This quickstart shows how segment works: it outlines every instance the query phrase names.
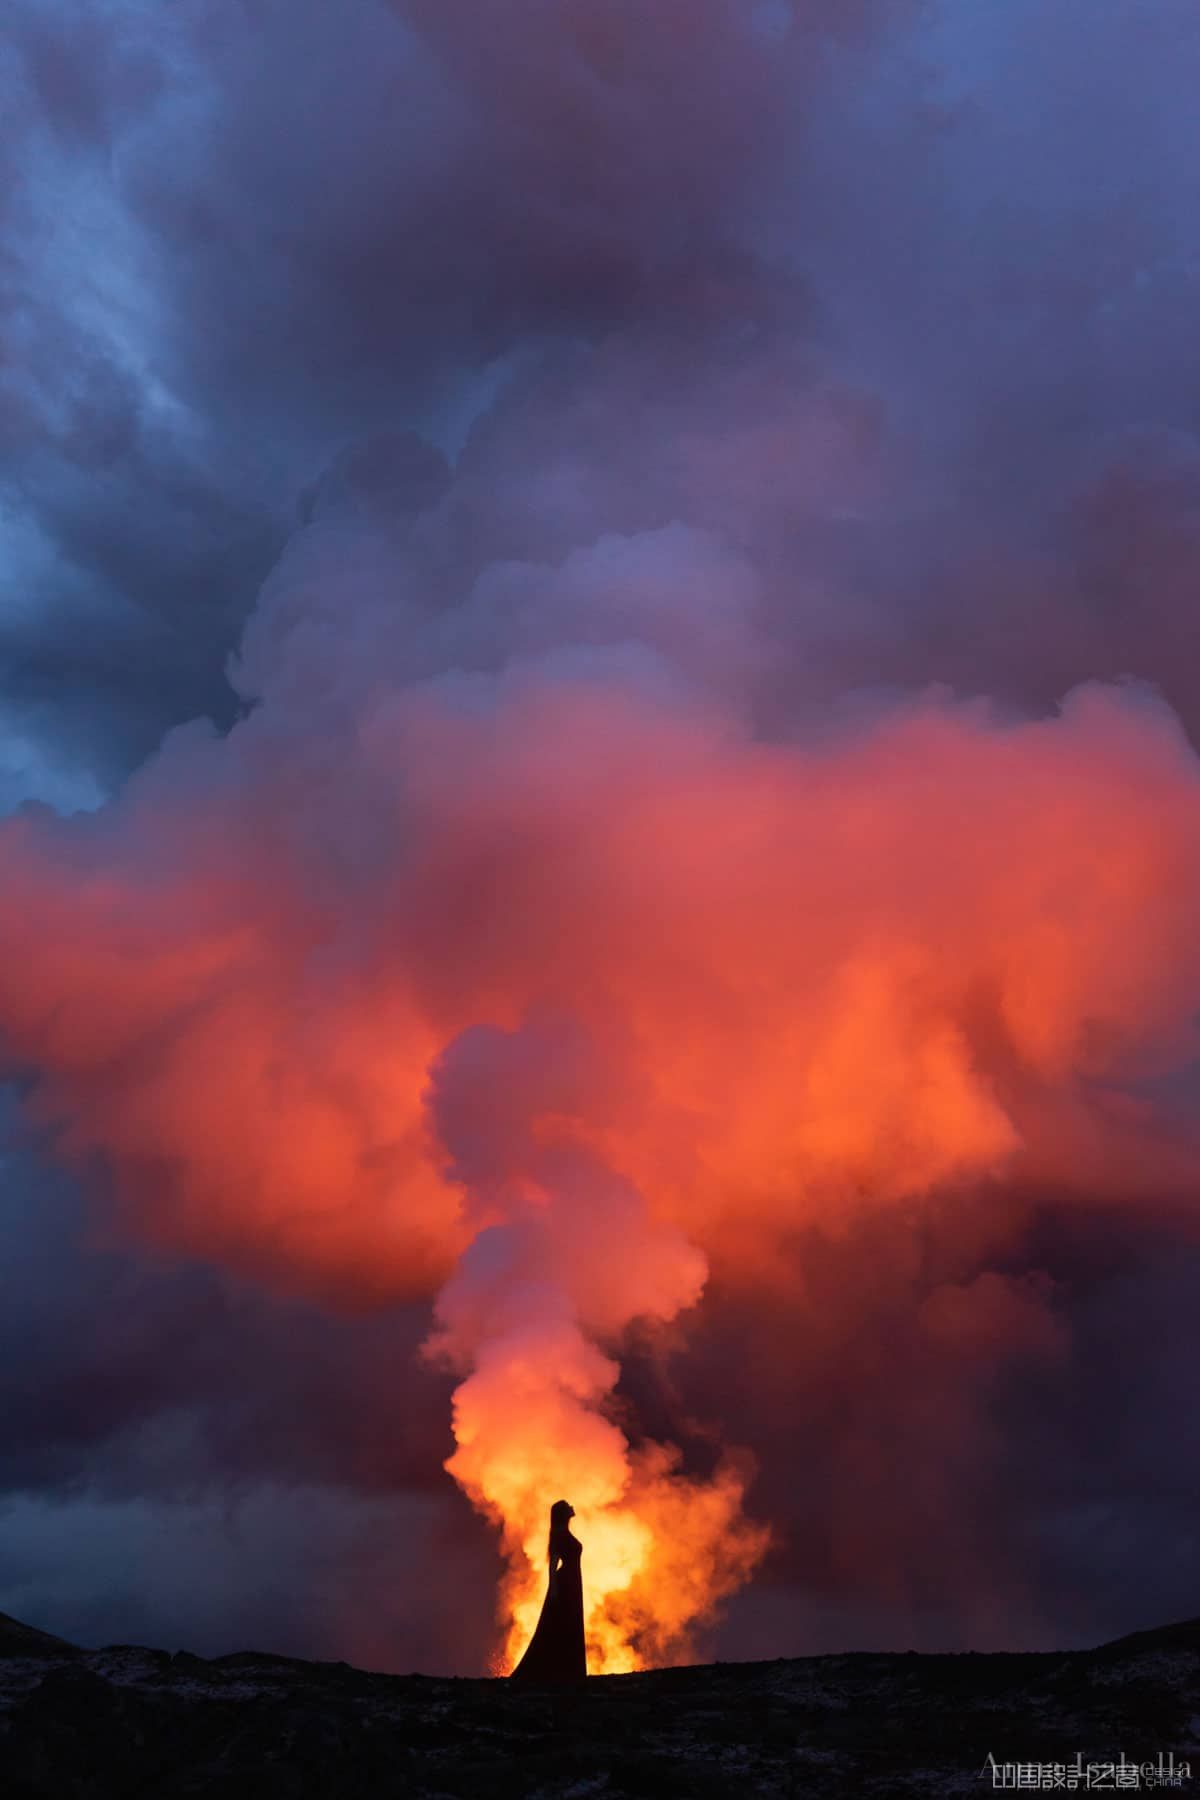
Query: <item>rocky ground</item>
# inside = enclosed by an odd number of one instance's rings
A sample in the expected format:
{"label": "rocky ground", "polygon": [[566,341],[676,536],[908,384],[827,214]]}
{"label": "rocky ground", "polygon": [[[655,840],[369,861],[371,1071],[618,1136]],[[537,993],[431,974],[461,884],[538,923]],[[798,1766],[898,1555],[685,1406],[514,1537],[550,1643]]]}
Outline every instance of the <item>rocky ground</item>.
{"label": "rocky ground", "polygon": [[713,1665],[590,1680],[579,1698],[558,1701],[492,1681],[390,1676],[250,1652],[211,1660],[124,1645],[86,1652],[0,1616],[0,1795],[5,1800],[107,1800],[113,1797],[253,1796],[255,1800],[383,1800],[623,1800],[740,1797],[983,1795],[998,1784],[985,1761],[1040,1763],[1151,1761],[1170,1751],[1200,1772],[1200,1620],[1135,1635],[1093,1651],[1043,1654],[852,1654],[762,1663]]}

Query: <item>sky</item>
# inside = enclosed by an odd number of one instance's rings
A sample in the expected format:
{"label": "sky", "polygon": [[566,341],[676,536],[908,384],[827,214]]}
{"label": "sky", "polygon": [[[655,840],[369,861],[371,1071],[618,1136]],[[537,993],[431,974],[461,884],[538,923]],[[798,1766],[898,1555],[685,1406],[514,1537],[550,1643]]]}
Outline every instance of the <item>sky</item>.
{"label": "sky", "polygon": [[532,1604],[547,1501],[571,1493],[594,1589],[593,1664],[876,1650],[1078,1646],[1200,1611],[1200,1448],[1188,1384],[1200,1347],[1200,658],[1200,371],[1192,345],[1200,265],[1200,14],[1179,0],[344,0],[9,0],[0,43],[0,993],[4,1255],[0,1262],[0,1609],[83,1642],[283,1651],[405,1671],[483,1673]]}

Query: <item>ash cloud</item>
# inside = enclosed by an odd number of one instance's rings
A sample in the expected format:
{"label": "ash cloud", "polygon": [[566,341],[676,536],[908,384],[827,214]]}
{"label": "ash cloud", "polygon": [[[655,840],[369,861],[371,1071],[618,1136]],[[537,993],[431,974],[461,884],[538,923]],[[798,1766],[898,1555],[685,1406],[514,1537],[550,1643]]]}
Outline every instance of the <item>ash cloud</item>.
{"label": "ash cloud", "polygon": [[[496,1092],[586,1135],[588,1151],[702,1250],[710,1275],[700,1302],[630,1349],[612,1404],[631,1445],[674,1441],[701,1482],[725,1440],[757,1459],[746,1510],[773,1529],[770,1554],[712,1643],[726,1656],[836,1647],[1080,1642],[1189,1610],[1199,1464],[1177,1388],[1194,1311],[1196,689],[1189,623],[1200,556],[1200,452],[1194,358],[1197,23],[1181,3],[825,7],[587,3],[317,7],[200,0],[176,9],[14,7],[3,52],[16,154],[0,196],[0,436],[9,597],[0,617],[3,798],[102,809],[84,821],[28,813],[0,833],[0,1029],[46,1146],[15,1185],[10,1319],[37,1379],[6,1394],[2,1468],[43,1586],[0,1604],[33,1613],[65,1533],[106,1546],[148,1530],[130,1509],[250,1492],[247,1534],[205,1553],[227,1599],[196,1627],[204,1648],[256,1635],[240,1587],[263,1552],[265,1510],[296,1521],[277,1578],[325,1598],[303,1629],[295,1589],[258,1613],[288,1645],[457,1669],[483,1665],[491,1602],[463,1579],[464,1631],[451,1642],[429,1599],[355,1650],[330,1595],[406,1533],[442,1532],[479,1584],[492,1579],[486,1537],[444,1477],[449,1379],[415,1353],[472,1222],[471,1155],[505,1137]],[[86,1601],[92,1635],[172,1635],[154,1561]],[[546,996],[583,1029],[586,1098],[515,1053]],[[65,1161],[112,1242],[68,1251]],[[483,1028],[500,1062],[472,1072],[470,1032]],[[458,1069],[460,1089],[429,1104],[436,1068]],[[780,1071],[809,1069],[805,1106]]]}
{"label": "ash cloud", "polygon": [[71,1640],[145,1642],[218,1655],[236,1644],[263,1643],[293,1653],[401,1670],[428,1664],[472,1674],[491,1623],[493,1551],[465,1502],[448,1504],[440,1464],[452,1446],[448,1425],[450,1382],[428,1371],[420,1384],[404,1379],[429,1324],[424,1310],[397,1308],[350,1317],[299,1304],[273,1303],[213,1268],[156,1259],[96,1236],[94,1206],[26,1149],[5,1157],[6,1262],[1,1350],[9,1375],[0,1387],[0,1591],[6,1611],[46,1619]]}

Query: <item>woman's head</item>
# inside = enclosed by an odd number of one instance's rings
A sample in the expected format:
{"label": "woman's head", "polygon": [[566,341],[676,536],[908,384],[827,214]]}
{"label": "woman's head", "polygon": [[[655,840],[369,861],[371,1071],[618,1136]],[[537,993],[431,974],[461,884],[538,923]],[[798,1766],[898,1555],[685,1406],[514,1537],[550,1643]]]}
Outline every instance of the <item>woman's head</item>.
{"label": "woman's head", "polygon": [[564,1535],[569,1535],[569,1521],[574,1515],[574,1510],[566,1500],[558,1500],[552,1506],[550,1512],[550,1526],[548,1540],[548,1555],[552,1568],[556,1552],[556,1543],[560,1542]]}

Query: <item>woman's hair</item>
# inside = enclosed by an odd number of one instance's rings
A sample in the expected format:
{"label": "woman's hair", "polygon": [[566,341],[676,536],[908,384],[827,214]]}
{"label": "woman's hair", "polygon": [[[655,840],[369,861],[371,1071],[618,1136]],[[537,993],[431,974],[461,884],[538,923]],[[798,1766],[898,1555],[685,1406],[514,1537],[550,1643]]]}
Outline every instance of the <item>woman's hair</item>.
{"label": "woman's hair", "polygon": [[548,1542],[548,1561],[552,1562],[555,1552],[555,1539],[568,1531],[569,1521],[573,1510],[567,1501],[559,1500],[552,1505],[550,1513],[550,1526]]}

